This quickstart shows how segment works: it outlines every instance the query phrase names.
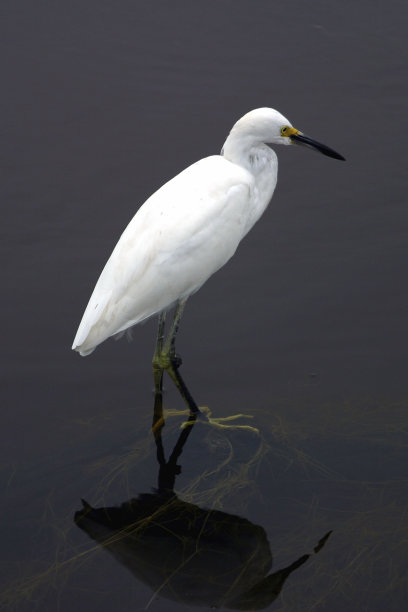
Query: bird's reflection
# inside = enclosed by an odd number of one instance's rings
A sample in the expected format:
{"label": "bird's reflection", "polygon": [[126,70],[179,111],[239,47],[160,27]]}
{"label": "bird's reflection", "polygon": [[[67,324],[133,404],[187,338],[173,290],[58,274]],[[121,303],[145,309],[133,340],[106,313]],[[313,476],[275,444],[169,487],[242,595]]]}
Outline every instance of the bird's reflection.
{"label": "bird's reflection", "polygon": [[[167,462],[161,436],[164,420],[161,393],[156,393],[152,429],[156,444],[159,467],[158,488],[152,493],[145,493],[116,507],[93,508],[83,499],[83,508],[75,514],[75,523],[92,538],[102,545],[137,578],[153,589],[154,594],[183,604],[217,608],[222,607],[239,610],[255,610],[265,608],[275,600],[289,575],[307,561],[310,555],[305,554],[286,567],[271,574],[272,556],[264,528],[241,517],[216,510],[208,510],[179,499],[174,492],[175,480],[181,469],[177,462],[194,427],[196,416],[192,413],[189,418],[189,426],[183,429]],[[314,550],[320,550],[329,536],[327,533]]]}

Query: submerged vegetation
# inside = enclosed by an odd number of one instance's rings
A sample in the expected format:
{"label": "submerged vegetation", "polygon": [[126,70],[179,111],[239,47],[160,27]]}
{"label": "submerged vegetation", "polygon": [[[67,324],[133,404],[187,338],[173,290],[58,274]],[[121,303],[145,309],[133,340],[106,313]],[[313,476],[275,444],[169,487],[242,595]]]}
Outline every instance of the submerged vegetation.
{"label": "submerged vegetation", "polygon": [[[381,403],[368,402],[299,406],[284,402],[264,410],[255,409],[253,423],[262,433],[245,430],[219,430],[200,422],[190,428],[179,454],[173,455],[172,484],[164,493],[159,489],[170,475],[163,475],[182,432],[180,425],[187,415],[171,410],[164,412],[165,429],[159,428],[162,446],[158,445],[158,429],[151,431],[147,416],[107,453],[101,452],[81,462],[82,475],[79,482],[69,488],[69,505],[62,511],[57,490],[48,492],[43,500],[43,515],[33,522],[31,555],[15,564],[14,571],[0,593],[0,609],[14,611],[49,609],[46,602],[60,600],[60,610],[68,610],[63,601],[86,601],[85,576],[92,575],[93,590],[100,588],[99,598],[114,597],[115,585],[107,584],[102,556],[106,547],[116,557],[127,554],[124,542],[153,527],[165,529],[159,519],[164,514],[172,525],[170,531],[180,539],[183,529],[190,540],[182,543],[199,562],[199,544],[207,526],[220,546],[225,542],[225,521],[235,530],[249,529],[260,544],[257,571],[252,564],[252,552],[244,563],[249,582],[304,559],[272,606],[277,611],[340,609],[345,606],[369,609],[404,599],[408,576],[405,562],[408,533],[406,518],[407,506],[403,457],[406,451],[405,405],[388,402]],[[84,538],[72,520],[81,495],[87,500],[75,519],[79,525],[81,517],[99,507],[98,521],[104,512],[104,534],[90,534],[94,541]],[[107,415],[103,421],[81,423],[83,448],[106,430],[105,440],[109,439],[111,422]],[[150,577],[146,582],[152,590],[143,605],[162,610],[154,595],[164,596],[166,580],[162,575],[156,585]],[[136,515],[143,504],[143,513],[109,525],[110,519],[133,500]],[[237,609],[256,609],[254,598],[250,608],[240,608],[239,589],[234,587],[228,602]],[[331,530],[332,535],[321,552],[318,542]],[[18,485],[18,475],[9,473],[10,487]],[[132,422],[131,411],[124,411],[123,424]],[[211,562],[207,569],[207,579],[214,584]],[[224,542],[217,530],[224,520]],[[231,535],[234,551],[240,539]],[[26,520],[32,520],[28,504]],[[159,464],[159,483],[157,479],[157,460]],[[172,599],[181,600],[176,591]]]}

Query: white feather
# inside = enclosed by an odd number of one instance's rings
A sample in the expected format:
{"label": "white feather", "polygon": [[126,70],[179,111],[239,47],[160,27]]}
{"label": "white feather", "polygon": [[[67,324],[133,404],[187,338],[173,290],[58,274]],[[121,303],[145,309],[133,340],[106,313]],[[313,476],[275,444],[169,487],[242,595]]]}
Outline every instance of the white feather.
{"label": "white feather", "polygon": [[125,229],[101,274],[85,311],[72,347],[83,355],[89,354],[103,341],[168,308],[179,299],[193,294],[208,278],[231,258],[241,240],[261,215],[271,199],[277,181],[277,162],[275,153],[263,143],[272,141],[281,142],[280,126],[289,122],[273,109],[259,109],[243,117],[234,127],[224,146],[224,155],[205,158],[189,167],[163,186],[144,203]]}

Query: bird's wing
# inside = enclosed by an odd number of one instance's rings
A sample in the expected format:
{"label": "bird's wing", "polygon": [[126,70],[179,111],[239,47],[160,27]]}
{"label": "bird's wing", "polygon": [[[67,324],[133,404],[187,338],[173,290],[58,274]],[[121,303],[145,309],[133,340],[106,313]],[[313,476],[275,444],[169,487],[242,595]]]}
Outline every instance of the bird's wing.
{"label": "bird's wing", "polygon": [[[164,277],[181,290],[182,278],[191,266],[191,275],[197,277],[197,288],[232,256],[244,232],[249,213],[249,202],[252,183],[252,176],[244,170],[218,156],[213,156],[197,162],[178,175],[153,194],[140,209],[124,232],[111,258],[111,262],[114,266],[115,286],[115,296],[131,296],[134,300],[141,290],[140,281],[144,278],[143,289],[147,289],[147,280],[152,286],[156,281],[158,290],[166,291],[160,284]],[[195,282],[190,278],[187,282],[192,286]],[[198,281],[207,271],[207,277]]]}
{"label": "bird's wing", "polygon": [[[83,345],[88,337],[90,331],[98,322],[103,320],[103,315],[113,291],[98,291],[96,286],[82,318],[74,340],[72,348],[75,349]],[[93,349],[89,351],[81,351],[81,354],[85,355],[92,351]]]}
{"label": "bird's wing", "polygon": [[242,236],[246,219],[252,179],[250,174],[219,156],[212,156],[192,165],[163,186],[148,199],[135,215],[121,236],[96,285],[83,317],[74,342],[74,348],[87,344],[88,335],[92,332],[94,347],[108,337],[168,307],[181,296],[192,293],[232,256]]}

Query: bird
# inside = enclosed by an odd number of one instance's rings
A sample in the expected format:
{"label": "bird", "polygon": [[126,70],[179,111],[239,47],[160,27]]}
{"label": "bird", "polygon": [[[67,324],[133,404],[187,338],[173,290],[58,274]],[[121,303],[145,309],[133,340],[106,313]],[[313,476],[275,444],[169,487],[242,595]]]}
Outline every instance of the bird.
{"label": "bird", "polygon": [[[155,315],[159,317],[156,345],[153,358],[155,390],[160,392],[163,369],[168,372],[190,407],[198,410],[179,373],[181,359],[175,349],[176,336],[187,299],[199,290],[202,285],[233,256],[239,244],[265,211],[273,195],[277,182],[278,160],[273,145],[298,145],[308,147],[336,160],[346,160],[343,156],[332,149],[310,138],[297,129],[277,110],[265,107],[251,110],[234,124],[219,155],[211,155],[192,164],[166,183],[150,196],[138,210],[122,234],[100,275],[80,323],[72,348],[83,356],[89,355],[99,345],[110,337],[119,337],[136,325]],[[174,316],[168,336],[164,339],[165,314],[174,306]]]}

